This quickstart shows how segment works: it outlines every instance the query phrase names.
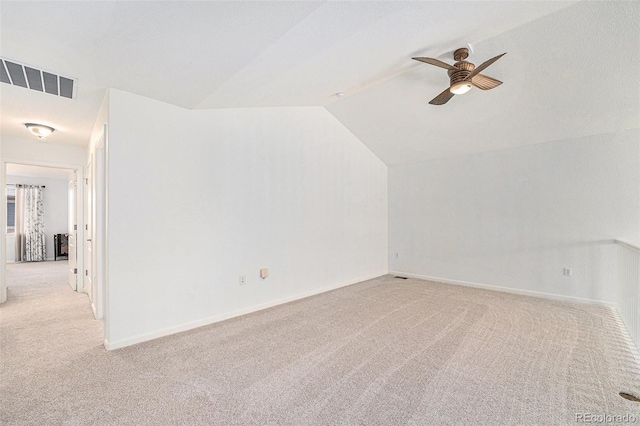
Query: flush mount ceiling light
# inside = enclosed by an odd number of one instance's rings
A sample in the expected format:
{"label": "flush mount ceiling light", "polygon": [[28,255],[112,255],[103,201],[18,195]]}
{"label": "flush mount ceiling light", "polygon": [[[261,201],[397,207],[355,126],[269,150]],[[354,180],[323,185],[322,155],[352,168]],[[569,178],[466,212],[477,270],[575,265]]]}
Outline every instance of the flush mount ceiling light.
{"label": "flush mount ceiling light", "polygon": [[36,136],[41,139],[45,138],[55,131],[55,129],[49,126],[44,125],[40,124],[30,123],[25,123],[25,125],[30,132]]}

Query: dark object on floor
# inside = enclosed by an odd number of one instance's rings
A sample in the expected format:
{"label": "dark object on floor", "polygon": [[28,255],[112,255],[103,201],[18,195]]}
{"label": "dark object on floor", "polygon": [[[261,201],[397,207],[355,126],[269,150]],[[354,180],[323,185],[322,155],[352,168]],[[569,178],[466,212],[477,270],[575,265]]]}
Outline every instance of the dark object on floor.
{"label": "dark object on floor", "polygon": [[58,260],[58,257],[62,257],[68,260],[68,238],[69,234],[54,234],[54,260]]}
{"label": "dark object on floor", "polygon": [[621,397],[630,401],[636,402],[640,402],[640,399],[630,394],[622,392],[618,393]]}

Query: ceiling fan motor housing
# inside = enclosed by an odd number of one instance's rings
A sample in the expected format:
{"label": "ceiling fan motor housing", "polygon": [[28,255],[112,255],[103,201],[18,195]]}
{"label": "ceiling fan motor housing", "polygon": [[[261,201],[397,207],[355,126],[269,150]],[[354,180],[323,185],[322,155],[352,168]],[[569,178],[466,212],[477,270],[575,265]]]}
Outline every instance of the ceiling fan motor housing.
{"label": "ceiling fan motor housing", "polygon": [[455,83],[465,80],[471,72],[475,69],[475,65],[469,62],[463,61],[457,61],[453,66],[458,70],[448,70],[448,74],[450,78],[450,84],[452,85]]}

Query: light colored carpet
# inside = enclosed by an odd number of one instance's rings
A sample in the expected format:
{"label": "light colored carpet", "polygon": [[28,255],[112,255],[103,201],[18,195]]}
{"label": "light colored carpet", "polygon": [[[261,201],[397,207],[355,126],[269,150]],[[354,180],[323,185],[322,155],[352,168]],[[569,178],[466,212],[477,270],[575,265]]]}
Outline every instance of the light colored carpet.
{"label": "light colored carpet", "polygon": [[[640,405],[619,397],[621,391],[639,395],[640,374],[610,310],[601,307],[572,304],[416,280],[400,280],[387,276],[231,320],[108,353],[102,348],[101,323],[93,319],[86,295],[71,292],[59,264],[28,265],[55,278],[50,285],[10,287],[8,302],[0,308],[1,340],[0,420],[6,424],[282,424],[451,425],[576,424],[576,413],[635,416],[640,422]],[[14,280],[20,265],[9,265]]]}

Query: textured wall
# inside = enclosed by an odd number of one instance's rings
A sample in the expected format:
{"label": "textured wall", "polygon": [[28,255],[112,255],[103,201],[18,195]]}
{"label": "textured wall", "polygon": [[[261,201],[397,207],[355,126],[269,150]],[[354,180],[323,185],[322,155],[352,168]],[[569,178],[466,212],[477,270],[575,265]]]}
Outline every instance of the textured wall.
{"label": "textured wall", "polygon": [[[309,107],[192,111],[118,91],[111,91],[109,118],[109,273],[107,333],[111,347],[129,344],[277,302],[387,273],[387,167],[323,108]],[[266,281],[259,279],[259,268],[269,268],[270,276]],[[246,275],[247,285],[239,286],[239,275]]]}
{"label": "textured wall", "polygon": [[[604,301],[615,301],[615,250],[610,240],[618,238],[636,244],[640,243],[640,129],[490,152],[454,157],[406,166],[389,168],[389,186],[390,270],[455,280]],[[573,277],[563,276],[564,267],[573,268]]]}

